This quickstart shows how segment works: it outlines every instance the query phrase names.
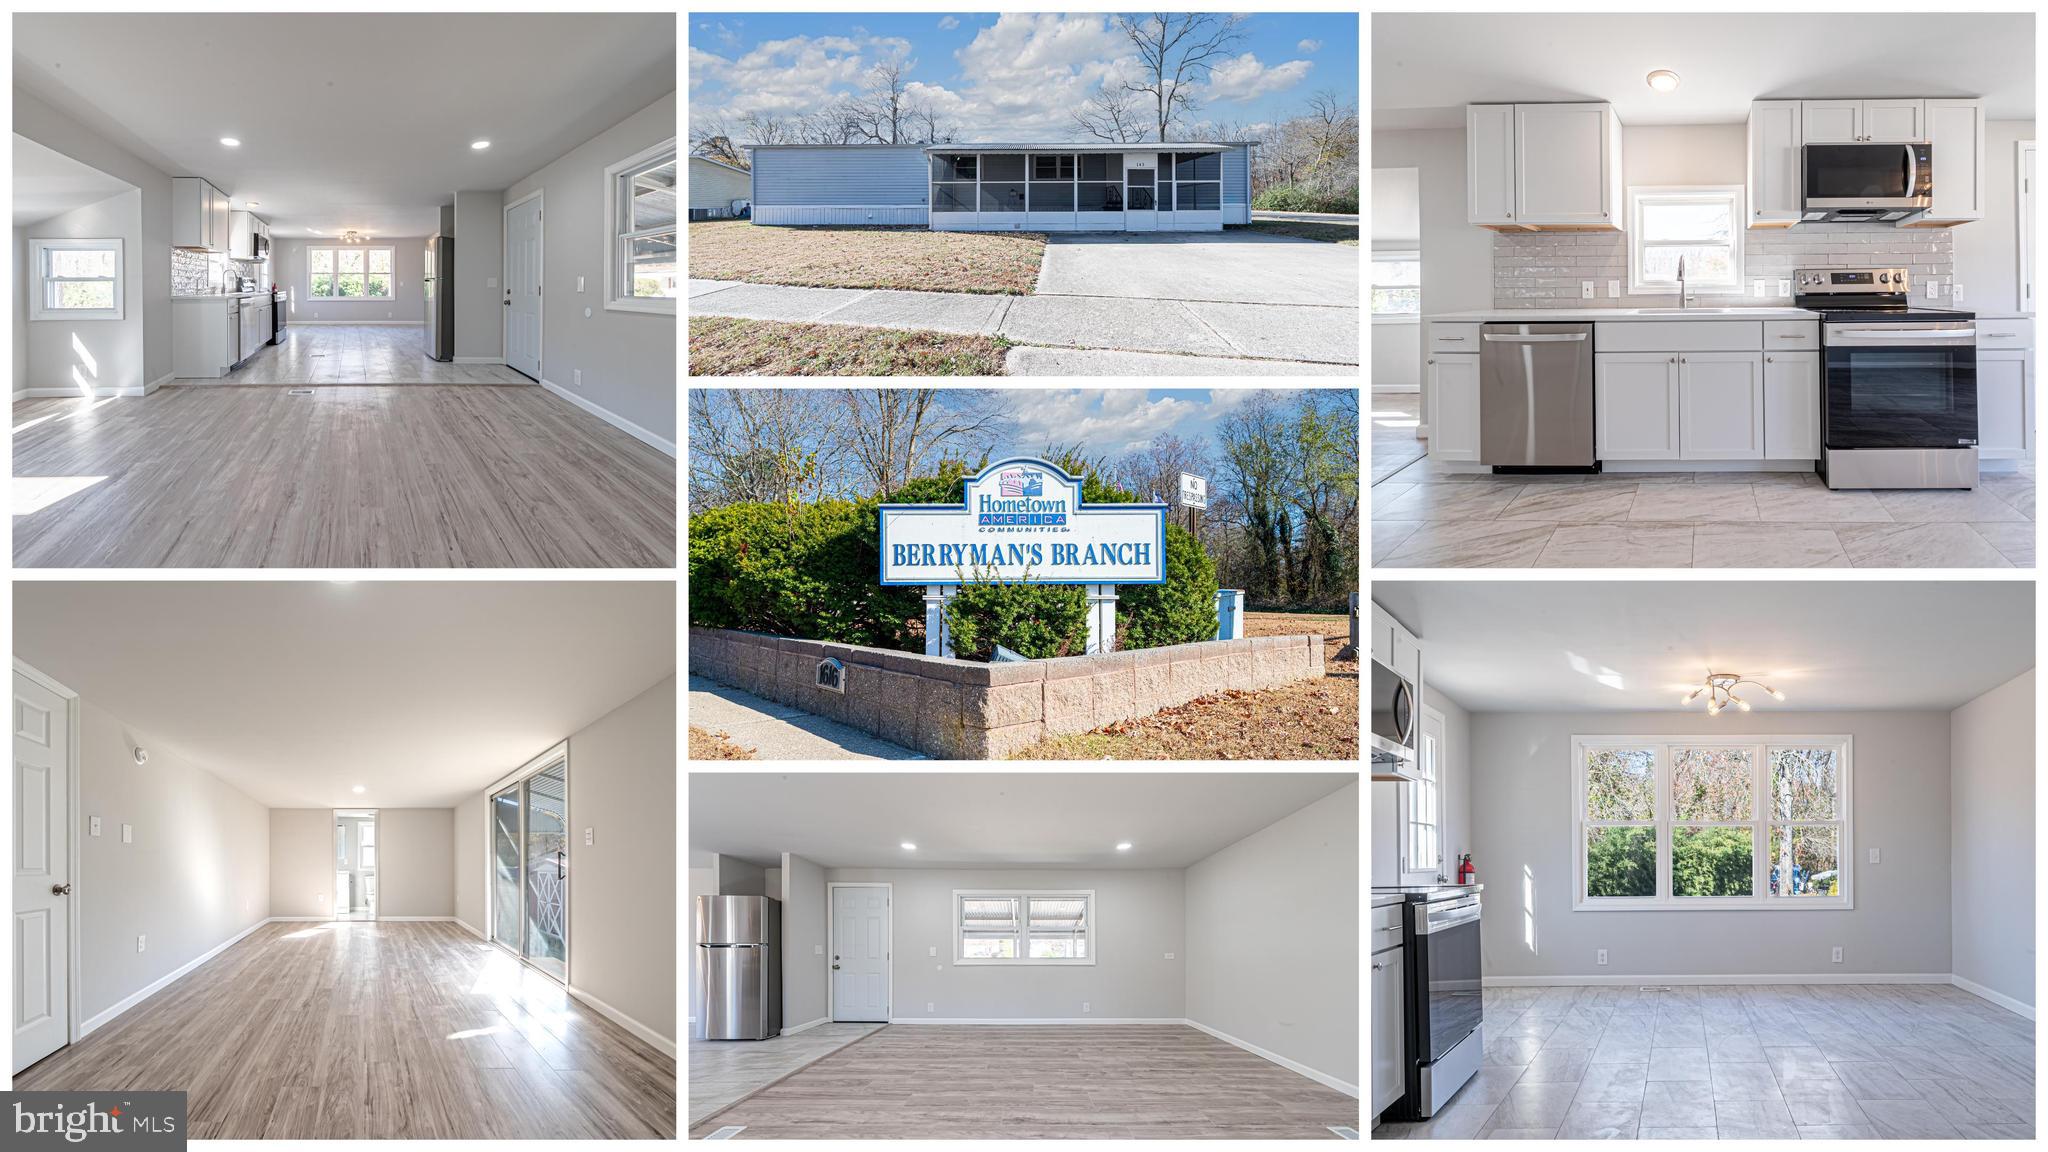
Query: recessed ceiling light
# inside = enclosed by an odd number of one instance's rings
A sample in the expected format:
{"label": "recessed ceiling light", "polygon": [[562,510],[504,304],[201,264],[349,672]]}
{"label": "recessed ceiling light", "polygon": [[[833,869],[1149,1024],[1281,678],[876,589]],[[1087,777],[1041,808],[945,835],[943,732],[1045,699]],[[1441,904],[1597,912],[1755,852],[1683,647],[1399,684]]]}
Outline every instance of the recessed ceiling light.
{"label": "recessed ceiling light", "polygon": [[479,139],[471,143],[470,147],[474,150],[483,150],[487,149],[491,146],[491,142],[486,139]]}
{"label": "recessed ceiling light", "polygon": [[1670,92],[1676,89],[1680,82],[1680,78],[1676,72],[1660,69],[1651,72],[1647,75],[1646,80],[1650,87],[1659,92]]}
{"label": "recessed ceiling light", "polygon": [[219,142],[224,146],[231,147],[239,147],[241,142],[237,138],[229,137],[222,137]]}
{"label": "recessed ceiling light", "polygon": [[906,841],[900,844],[900,846],[903,850],[910,851],[916,850],[916,844]]}
{"label": "recessed ceiling light", "polygon": [[1129,851],[1133,846],[1131,842],[1119,842],[1116,846],[1116,851]]}
{"label": "recessed ceiling light", "polygon": [[361,794],[366,791],[365,787],[361,785],[352,786],[352,792],[356,794]]}
{"label": "recessed ceiling light", "polygon": [[260,205],[260,201],[250,200],[246,202],[247,206],[252,208]]}

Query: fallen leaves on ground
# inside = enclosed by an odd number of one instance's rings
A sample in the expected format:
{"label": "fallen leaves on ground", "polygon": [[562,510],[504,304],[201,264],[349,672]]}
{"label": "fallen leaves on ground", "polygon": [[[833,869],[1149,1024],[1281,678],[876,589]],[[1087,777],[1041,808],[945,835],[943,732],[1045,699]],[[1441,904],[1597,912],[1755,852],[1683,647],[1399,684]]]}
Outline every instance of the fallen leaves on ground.
{"label": "fallen leaves on ground", "polygon": [[735,744],[724,732],[711,732],[699,726],[692,725],[687,728],[689,737],[688,756],[690,760],[751,760],[756,758],[754,750]]}

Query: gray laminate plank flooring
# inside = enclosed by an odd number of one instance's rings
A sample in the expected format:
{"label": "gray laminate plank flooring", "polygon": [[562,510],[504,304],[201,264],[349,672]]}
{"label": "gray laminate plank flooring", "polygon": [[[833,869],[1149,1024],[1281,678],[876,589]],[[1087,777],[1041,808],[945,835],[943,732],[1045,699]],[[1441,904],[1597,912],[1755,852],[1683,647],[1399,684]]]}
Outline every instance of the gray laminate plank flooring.
{"label": "gray laminate plank flooring", "polygon": [[1636,987],[1491,987],[1484,992],[1486,1046],[1480,1071],[1428,1122],[1379,1124],[1370,1135],[1376,1139],[1611,1138],[1788,1139],[2033,1139],[2035,1129],[2034,1022],[1950,985],[1841,985],[1678,986],[1648,993]]}
{"label": "gray laminate plank flooring", "polygon": [[882,1023],[853,1023],[831,1022],[791,1034],[760,1041],[710,1041],[692,1038],[688,1046],[688,1112],[692,1126],[750,1094],[884,1027]]}
{"label": "gray laminate plank flooring", "polygon": [[224,378],[180,379],[174,383],[195,385],[288,384],[453,384],[474,383],[529,384],[534,382],[503,364],[468,364],[434,361],[424,354],[422,325],[349,324],[345,325],[301,325],[288,327],[284,343],[259,348]]}
{"label": "gray laminate plank flooring", "polygon": [[674,567],[677,512],[675,460],[539,388],[479,385],[325,386],[295,397],[285,387],[164,388],[147,397],[103,400],[33,399],[14,405],[14,557],[17,567]]}
{"label": "gray laminate plank flooring", "polygon": [[15,1076],[15,1090],[186,1090],[189,1134],[194,1139],[424,1138],[429,1139],[675,1139],[677,1110],[675,1061],[568,996],[564,990],[451,922],[271,923],[85,1038]]}
{"label": "gray laminate plank flooring", "polygon": [[836,1138],[841,1139],[1222,1138],[1333,1138],[1329,1125],[1359,1127],[1360,1101],[1184,1025],[897,1025],[831,1054],[719,1114],[689,1126],[694,1138],[728,1125],[745,1127],[736,1139]]}

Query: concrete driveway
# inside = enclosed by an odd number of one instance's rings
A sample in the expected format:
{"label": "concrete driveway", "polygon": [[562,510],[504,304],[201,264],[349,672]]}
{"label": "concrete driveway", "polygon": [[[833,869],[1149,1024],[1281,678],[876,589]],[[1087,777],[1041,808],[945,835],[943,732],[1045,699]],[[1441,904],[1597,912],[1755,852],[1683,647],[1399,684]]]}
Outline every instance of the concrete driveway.
{"label": "concrete driveway", "polygon": [[1147,234],[1051,234],[1048,239],[1036,288],[1036,296],[1108,296],[1159,301],[1200,301],[1250,304],[1360,307],[1359,249],[1353,246],[1241,232]]}

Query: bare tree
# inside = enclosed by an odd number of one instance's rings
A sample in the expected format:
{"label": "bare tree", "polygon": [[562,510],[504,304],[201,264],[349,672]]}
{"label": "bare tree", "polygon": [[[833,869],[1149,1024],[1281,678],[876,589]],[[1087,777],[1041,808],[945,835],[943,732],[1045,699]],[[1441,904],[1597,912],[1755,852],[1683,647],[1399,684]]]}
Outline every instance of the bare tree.
{"label": "bare tree", "polygon": [[730,128],[722,118],[692,124],[689,133],[690,153],[741,168],[750,167],[744,149],[733,141]]}
{"label": "bare tree", "polygon": [[1359,118],[1356,106],[1344,101],[1334,91],[1320,90],[1311,97],[1309,115],[1303,118],[1303,131],[1312,153],[1310,164],[1313,173],[1326,178],[1335,177],[1340,180],[1347,173],[1352,183],[1356,181],[1356,159],[1359,149]]}
{"label": "bare tree", "polygon": [[926,101],[910,91],[904,75],[915,62],[893,61],[877,64],[868,74],[866,87],[860,95],[850,98],[836,109],[850,133],[860,142],[890,144],[943,142],[952,138],[952,133],[941,125],[937,111]]}
{"label": "bare tree", "polygon": [[1144,502],[1178,503],[1179,475],[1186,472],[1210,478],[1210,446],[1206,439],[1187,440],[1169,433],[1161,433],[1143,448],[1127,453],[1117,460],[1108,475],[1117,486],[1133,492]]}
{"label": "bare tree", "polygon": [[741,117],[741,128],[748,142],[755,145],[774,145],[800,142],[794,136],[794,124],[767,113],[750,112]]}
{"label": "bare tree", "polygon": [[1157,13],[1142,17],[1119,15],[1113,19],[1137,52],[1143,72],[1137,80],[1125,78],[1121,86],[1130,93],[1151,95],[1158,142],[1165,143],[1175,122],[1198,107],[1191,87],[1209,76],[1212,66],[1224,58],[1244,39],[1244,16],[1215,13]]}
{"label": "bare tree", "polygon": [[1002,391],[987,389],[927,388],[845,390],[842,421],[849,434],[850,464],[871,494],[887,495],[949,454],[970,459],[993,448],[1013,425],[1010,403]]}
{"label": "bare tree", "polygon": [[1101,140],[1120,143],[1142,142],[1146,136],[1146,129],[1135,92],[1123,87],[1106,85],[1085,102],[1082,108],[1072,113],[1071,124],[1076,131]]}
{"label": "bare tree", "polygon": [[843,472],[846,444],[842,425],[836,418],[837,396],[825,391],[805,389],[710,389],[690,390],[690,504],[696,510],[736,503],[787,503],[822,499],[836,491]]}

